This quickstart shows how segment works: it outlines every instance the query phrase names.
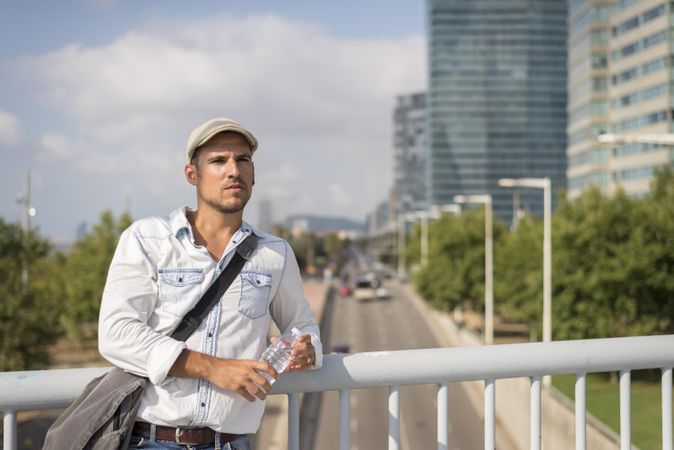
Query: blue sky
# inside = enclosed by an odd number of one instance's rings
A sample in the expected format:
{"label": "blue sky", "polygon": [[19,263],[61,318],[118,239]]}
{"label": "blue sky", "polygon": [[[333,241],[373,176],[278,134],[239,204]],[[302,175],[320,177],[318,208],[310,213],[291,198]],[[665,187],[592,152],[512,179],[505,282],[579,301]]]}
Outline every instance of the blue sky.
{"label": "blue sky", "polygon": [[0,167],[0,216],[7,220],[19,219],[22,208],[16,203],[26,168],[33,173],[33,202],[38,212],[33,222],[45,234],[60,242],[72,236],[80,222],[95,223],[104,209],[119,213],[129,198],[133,217],[164,214],[179,206],[194,206],[194,193],[182,176],[184,142],[191,129],[211,116],[226,115],[240,121],[258,135],[261,147],[255,158],[258,183],[244,218],[256,223],[258,199],[271,198],[275,220],[298,213],[344,216],[360,220],[386,196],[392,180],[391,117],[396,95],[426,89],[424,0],[315,2],[307,1],[162,1],[70,0],[51,2],[0,0],[0,152],[7,163]]}

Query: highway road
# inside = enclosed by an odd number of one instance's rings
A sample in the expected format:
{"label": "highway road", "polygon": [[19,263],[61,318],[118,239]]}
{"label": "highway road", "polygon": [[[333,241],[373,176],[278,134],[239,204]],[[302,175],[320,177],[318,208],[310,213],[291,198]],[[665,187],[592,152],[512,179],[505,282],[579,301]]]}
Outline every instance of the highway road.
{"label": "highway road", "polygon": [[[391,294],[391,298],[360,301],[350,297],[335,297],[330,332],[330,340],[333,346],[338,343],[348,344],[353,352],[431,348],[440,346],[422,316],[406,293],[396,281],[385,281],[385,287]],[[355,390],[351,391],[350,450],[384,450],[388,448],[388,388]],[[403,386],[401,390],[401,450],[437,449],[436,397],[437,387],[433,385]],[[484,448],[482,420],[460,384],[451,384],[449,388],[449,450],[476,450]],[[337,392],[325,392],[322,398],[314,446],[315,450],[339,450],[339,396]]]}

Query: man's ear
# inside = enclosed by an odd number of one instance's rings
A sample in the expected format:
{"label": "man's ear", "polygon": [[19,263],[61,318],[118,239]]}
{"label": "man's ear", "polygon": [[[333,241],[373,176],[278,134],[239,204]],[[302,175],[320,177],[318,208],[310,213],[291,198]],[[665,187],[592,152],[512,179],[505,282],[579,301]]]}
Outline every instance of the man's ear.
{"label": "man's ear", "polygon": [[191,185],[196,186],[197,182],[197,170],[196,166],[189,164],[187,164],[184,169],[184,173],[187,180]]}

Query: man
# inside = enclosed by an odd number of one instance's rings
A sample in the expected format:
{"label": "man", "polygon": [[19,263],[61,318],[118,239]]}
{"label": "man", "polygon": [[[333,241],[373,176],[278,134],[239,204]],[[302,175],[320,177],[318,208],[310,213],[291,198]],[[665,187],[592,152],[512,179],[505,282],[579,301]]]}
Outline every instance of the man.
{"label": "man", "polygon": [[[230,119],[217,117],[192,131],[187,144],[187,161],[184,171],[187,181],[196,187],[197,210],[178,209],[165,218],[148,218],[137,221],[122,234],[110,268],[103,296],[99,324],[99,347],[101,354],[113,364],[135,374],[148,377],[150,381],[144,390],[130,445],[146,448],[182,448],[182,444],[239,450],[251,448],[247,435],[257,431],[264,408],[264,400],[271,391],[271,384],[263,374],[275,379],[278,375],[270,364],[258,360],[266,345],[266,339],[271,319],[283,333],[296,326],[303,334],[294,345],[289,371],[322,366],[322,350],[318,331],[304,293],[296,258],[287,242],[269,234],[256,231],[242,219],[244,207],[250,198],[254,181],[253,154],[259,145],[252,133]],[[258,237],[257,247],[247,260],[240,274],[190,338],[183,342],[167,337],[232,258],[238,245],[252,232]]]}

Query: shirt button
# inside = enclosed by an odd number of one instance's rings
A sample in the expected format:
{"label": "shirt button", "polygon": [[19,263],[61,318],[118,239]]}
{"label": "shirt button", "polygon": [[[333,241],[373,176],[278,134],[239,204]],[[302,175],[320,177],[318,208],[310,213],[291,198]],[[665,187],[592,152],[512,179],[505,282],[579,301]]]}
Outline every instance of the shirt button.
{"label": "shirt button", "polygon": [[178,279],[178,282],[182,282],[183,280],[182,276],[181,278],[180,276]]}
{"label": "shirt button", "polygon": [[213,333],[209,332],[208,335],[209,338],[212,338],[213,337]]}
{"label": "shirt button", "polygon": [[204,403],[203,401],[201,404],[201,407],[205,407],[206,405],[205,401]]}

